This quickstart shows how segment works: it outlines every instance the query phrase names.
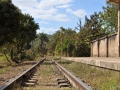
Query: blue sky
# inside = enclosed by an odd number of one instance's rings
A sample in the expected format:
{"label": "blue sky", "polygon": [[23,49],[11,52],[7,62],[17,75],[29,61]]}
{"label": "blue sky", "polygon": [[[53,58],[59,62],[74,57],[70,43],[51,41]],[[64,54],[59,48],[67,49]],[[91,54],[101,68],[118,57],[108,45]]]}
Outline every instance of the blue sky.
{"label": "blue sky", "polygon": [[95,12],[103,11],[102,10],[102,6],[106,6],[106,0],[12,0],[13,4],[14,4],[20,8],[22,12],[23,13],[27,13],[34,17],[36,23],[38,23],[40,27],[40,30],[37,30],[37,33],[39,33],[43,32],[48,34],[52,34],[56,32],[56,31],[60,29],[60,27],[68,28],[68,27],[73,29],[77,26],[78,18],[81,18],[83,25],[84,23],[84,18],[86,14],[88,17],[94,13]]}

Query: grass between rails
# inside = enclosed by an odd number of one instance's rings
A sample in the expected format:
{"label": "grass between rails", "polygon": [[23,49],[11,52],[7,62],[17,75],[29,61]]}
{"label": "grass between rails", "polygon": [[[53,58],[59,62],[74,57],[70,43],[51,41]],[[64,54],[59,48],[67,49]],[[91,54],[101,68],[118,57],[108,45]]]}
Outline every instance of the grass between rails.
{"label": "grass between rails", "polygon": [[[22,90],[77,90],[75,89],[71,87],[72,88],[68,87],[64,88],[59,88],[57,82],[57,80],[55,79],[59,78],[63,78],[62,74],[60,74],[58,70],[55,66],[56,65],[52,64],[50,60],[44,60],[46,61],[42,64],[40,66],[37,72],[38,76],[37,75],[38,79],[38,84],[33,87],[27,87]],[[55,75],[56,74],[58,75]]]}
{"label": "grass between rails", "polygon": [[94,90],[120,90],[120,72],[106,69],[95,67],[96,66],[91,66],[86,64],[75,62],[70,61],[66,60],[63,60],[59,59],[61,60],[56,60],[56,61],[70,71],[79,78],[83,80],[87,83],[88,83],[92,86]]}

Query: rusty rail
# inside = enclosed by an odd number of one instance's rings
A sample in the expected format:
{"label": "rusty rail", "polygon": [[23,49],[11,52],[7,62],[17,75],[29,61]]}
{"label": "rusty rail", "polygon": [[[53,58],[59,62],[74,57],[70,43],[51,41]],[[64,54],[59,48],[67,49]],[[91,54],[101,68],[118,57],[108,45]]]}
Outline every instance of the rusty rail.
{"label": "rusty rail", "polygon": [[22,85],[23,82],[36,72],[38,66],[42,63],[44,63],[42,62],[46,59],[43,59],[41,60],[37,63],[27,70],[23,72],[23,73],[18,76],[16,76],[16,77],[12,79],[8,82],[2,86],[1,85],[0,90],[12,90],[12,87],[13,89],[16,84],[19,85],[17,84]]}
{"label": "rusty rail", "polygon": [[70,82],[72,85],[80,90],[93,90],[93,89],[83,82],[78,78],[73,75],[73,74],[64,68],[59,64],[56,62],[55,63],[58,68],[63,74]]}

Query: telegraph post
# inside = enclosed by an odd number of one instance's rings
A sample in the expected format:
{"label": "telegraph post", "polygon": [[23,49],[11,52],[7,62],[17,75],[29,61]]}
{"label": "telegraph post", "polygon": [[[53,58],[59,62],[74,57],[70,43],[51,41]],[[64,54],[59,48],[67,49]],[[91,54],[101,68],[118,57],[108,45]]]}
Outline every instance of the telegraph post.
{"label": "telegraph post", "polygon": [[118,5],[118,30],[117,35],[118,33],[117,37],[118,35],[117,39],[118,38],[117,42],[118,41],[117,47],[118,45],[118,57],[120,57],[120,0],[107,0],[107,3],[114,3]]}

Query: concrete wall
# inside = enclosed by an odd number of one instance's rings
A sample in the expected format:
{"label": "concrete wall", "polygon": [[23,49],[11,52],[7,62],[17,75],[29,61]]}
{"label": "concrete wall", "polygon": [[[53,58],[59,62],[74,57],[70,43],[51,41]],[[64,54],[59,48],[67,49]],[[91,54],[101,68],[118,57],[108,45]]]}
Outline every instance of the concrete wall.
{"label": "concrete wall", "polygon": [[98,56],[98,42],[97,41],[92,44],[93,48],[92,46],[93,49],[93,53],[92,51],[93,56]]}
{"label": "concrete wall", "polygon": [[118,49],[118,43],[117,34],[115,34],[113,35],[104,37],[97,40],[92,41],[91,44],[91,56],[94,57],[117,57],[119,53],[118,54],[119,49],[118,51],[119,47]]}
{"label": "concrete wall", "polygon": [[107,55],[107,38],[102,38],[104,39],[99,40],[99,56],[102,57],[106,57]]}
{"label": "concrete wall", "polygon": [[118,51],[119,47],[118,49],[117,35],[112,35],[114,36],[109,37],[108,42],[108,56],[114,57],[118,56]]}

